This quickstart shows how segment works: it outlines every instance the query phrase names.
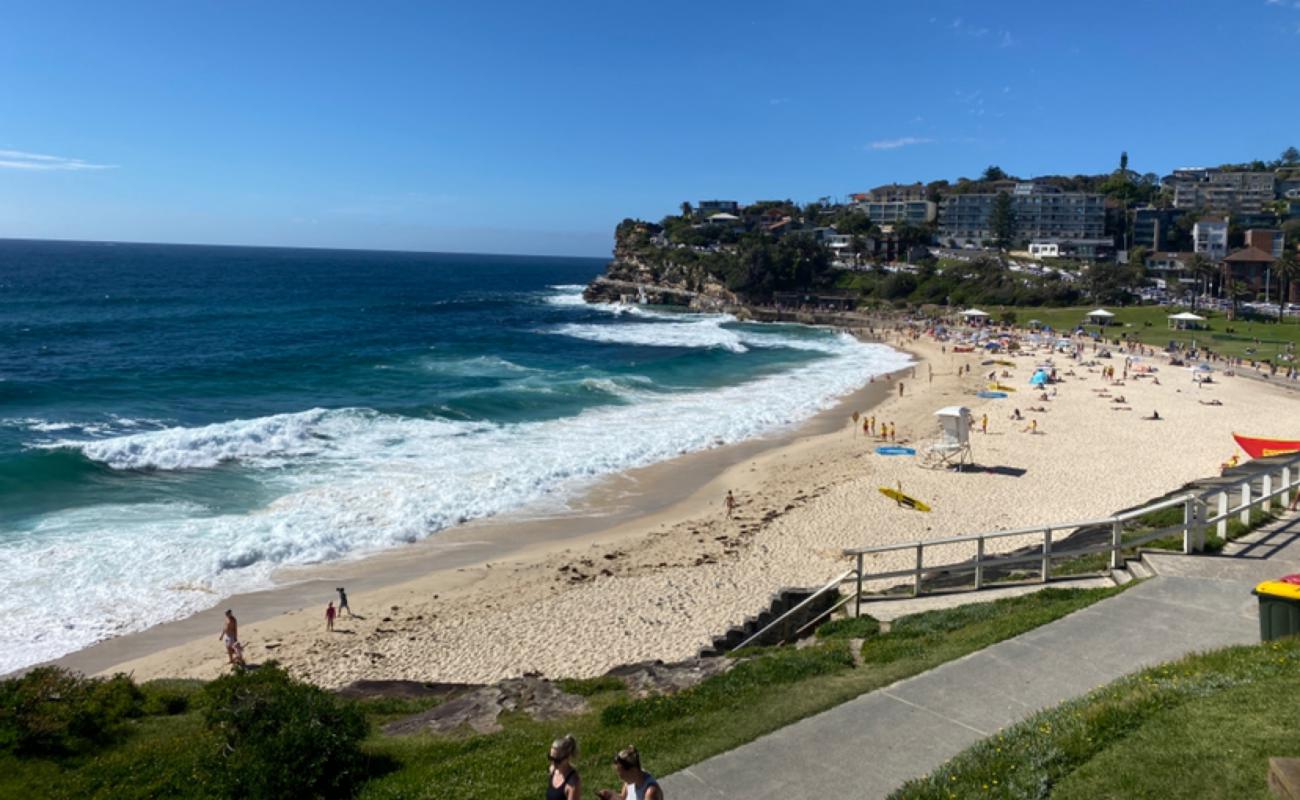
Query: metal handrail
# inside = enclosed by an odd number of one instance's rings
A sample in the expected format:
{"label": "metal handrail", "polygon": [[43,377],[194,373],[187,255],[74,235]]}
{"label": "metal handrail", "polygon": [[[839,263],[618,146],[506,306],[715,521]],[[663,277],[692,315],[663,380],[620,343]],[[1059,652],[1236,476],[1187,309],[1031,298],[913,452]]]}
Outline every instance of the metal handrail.
{"label": "metal handrail", "polygon": [[735,652],[749,645],[782,622],[788,617],[805,607],[816,598],[833,588],[838,590],[839,586],[854,574],[854,570],[849,570],[833,580],[792,608],[783,613],[770,623],[737,645],[731,652]]}

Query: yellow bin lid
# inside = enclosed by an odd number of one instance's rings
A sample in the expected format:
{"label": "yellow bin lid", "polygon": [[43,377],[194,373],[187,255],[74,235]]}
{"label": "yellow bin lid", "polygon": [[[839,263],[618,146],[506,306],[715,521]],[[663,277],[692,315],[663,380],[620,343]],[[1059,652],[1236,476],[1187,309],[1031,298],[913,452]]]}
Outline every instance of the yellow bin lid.
{"label": "yellow bin lid", "polygon": [[1264,595],[1292,600],[1300,601],[1300,585],[1290,583],[1281,581],[1266,581],[1258,584],[1254,590],[1254,594],[1259,595]]}

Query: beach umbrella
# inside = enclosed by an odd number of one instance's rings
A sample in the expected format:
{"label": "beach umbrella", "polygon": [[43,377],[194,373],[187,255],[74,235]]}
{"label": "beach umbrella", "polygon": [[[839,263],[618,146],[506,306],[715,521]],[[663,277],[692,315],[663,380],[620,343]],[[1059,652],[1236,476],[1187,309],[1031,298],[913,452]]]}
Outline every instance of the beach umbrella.
{"label": "beach umbrella", "polygon": [[1033,386],[1039,387],[1047,383],[1049,379],[1049,376],[1045,371],[1039,370],[1032,376],[1029,382]]}

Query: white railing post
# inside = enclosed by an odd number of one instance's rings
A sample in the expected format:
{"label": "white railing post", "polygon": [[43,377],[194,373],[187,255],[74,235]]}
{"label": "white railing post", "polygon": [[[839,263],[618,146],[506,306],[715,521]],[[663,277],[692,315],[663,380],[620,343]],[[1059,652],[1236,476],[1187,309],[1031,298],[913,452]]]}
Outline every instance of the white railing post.
{"label": "white railing post", "polygon": [[1124,559],[1121,552],[1122,536],[1122,522],[1116,518],[1112,523],[1111,562],[1110,560],[1111,570],[1124,568]]}
{"label": "white railing post", "polygon": [[921,595],[922,583],[923,547],[923,544],[918,542],[916,546],[916,556],[913,597]]}
{"label": "white railing post", "polygon": [[1200,502],[1193,494],[1189,494],[1183,502],[1183,553],[1198,553],[1205,548],[1205,529],[1200,523]]}
{"label": "white railing post", "polygon": [[1281,471],[1281,485],[1284,491],[1281,497],[1281,504],[1285,507],[1290,505],[1292,495],[1291,470],[1291,466],[1284,466]]}
{"label": "white railing post", "polygon": [[984,537],[980,536],[977,540],[976,562],[975,569],[975,589],[979,590],[983,588],[983,564],[985,549],[985,542]]}
{"label": "white railing post", "polygon": [[863,589],[864,554],[858,553],[856,557],[856,587],[855,610],[855,617],[861,617],[861,605]]}
{"label": "white railing post", "polygon": [[1218,493],[1218,504],[1216,516],[1221,517],[1216,527],[1216,533],[1220,540],[1226,541],[1227,537],[1228,520],[1227,517],[1230,502],[1228,492],[1225,490]]}
{"label": "white railing post", "polygon": [[1262,477],[1262,496],[1261,511],[1267,513],[1271,511],[1273,505],[1272,490],[1272,474],[1265,472]]}
{"label": "white railing post", "polygon": [[1248,480],[1242,484],[1241,491],[1241,504],[1243,507],[1240,512],[1239,519],[1243,525],[1249,526],[1251,515],[1251,482]]}
{"label": "white railing post", "polygon": [[1041,567],[1041,582],[1045,583],[1049,581],[1050,577],[1050,565],[1052,546],[1052,528],[1045,528],[1042,548]]}

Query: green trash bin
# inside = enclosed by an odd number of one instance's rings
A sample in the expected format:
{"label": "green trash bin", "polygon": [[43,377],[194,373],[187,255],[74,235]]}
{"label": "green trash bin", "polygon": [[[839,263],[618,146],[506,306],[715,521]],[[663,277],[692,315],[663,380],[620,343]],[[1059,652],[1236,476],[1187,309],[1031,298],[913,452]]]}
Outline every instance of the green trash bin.
{"label": "green trash bin", "polygon": [[1259,611],[1260,633],[1262,641],[1271,641],[1282,637],[1300,634],[1300,583],[1291,581],[1300,581],[1296,576],[1288,576],[1284,580],[1262,582],[1256,586],[1252,593],[1259,598]]}

